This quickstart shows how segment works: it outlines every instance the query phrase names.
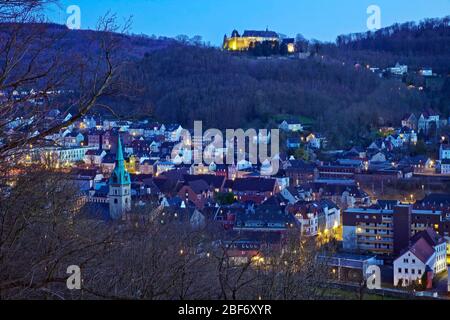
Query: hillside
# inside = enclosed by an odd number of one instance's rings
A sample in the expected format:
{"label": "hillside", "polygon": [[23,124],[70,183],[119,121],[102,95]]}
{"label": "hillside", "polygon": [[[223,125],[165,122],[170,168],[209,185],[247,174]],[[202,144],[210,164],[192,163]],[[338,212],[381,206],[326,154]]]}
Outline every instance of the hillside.
{"label": "hillside", "polygon": [[419,69],[423,67],[431,67],[438,73],[448,73],[450,70],[450,15],[442,19],[427,19],[418,23],[412,22],[397,24],[379,30],[375,32],[360,33],[340,36],[336,39],[337,50],[333,50],[335,55],[358,60],[376,66],[384,68],[392,65],[399,61],[410,66],[412,69]]}
{"label": "hillside", "polygon": [[332,142],[340,146],[350,139],[359,140],[369,133],[373,126],[381,124],[394,124],[406,111],[419,110],[427,103],[417,92],[407,90],[396,82],[382,80],[366,70],[356,70],[350,67],[324,62],[315,58],[304,60],[286,60],[282,59],[260,60],[243,56],[230,55],[215,49],[179,46],[153,52],[141,61],[130,75],[138,83],[143,85],[142,103],[151,101],[154,115],[163,121],[178,122],[189,125],[195,120],[204,120],[208,126],[223,128],[248,127],[262,127],[278,125],[273,121],[281,114],[310,117],[315,120],[317,129],[330,135]]}
{"label": "hillside", "polygon": [[[114,38],[120,38],[120,46],[115,55],[130,62],[120,79],[126,84],[120,97],[101,102],[110,105],[119,116],[154,119],[166,122],[177,122],[189,127],[197,120],[203,120],[205,127],[229,128],[246,127],[260,128],[277,126],[280,119],[286,116],[306,117],[314,122],[314,129],[327,135],[331,146],[341,147],[351,143],[366,143],[379,125],[397,125],[406,112],[419,111],[431,106],[448,116],[450,112],[450,83],[447,77],[442,78],[446,83],[439,92],[430,93],[407,89],[406,85],[396,80],[381,79],[365,68],[355,69],[354,63],[364,63],[381,67],[392,66],[397,61],[410,64],[412,68],[420,66],[430,66],[444,75],[450,71],[448,19],[424,23],[395,26],[377,32],[339,37],[336,44],[314,44],[317,54],[305,60],[274,57],[270,59],[258,59],[244,54],[240,55],[230,54],[215,48],[187,45],[168,39],[153,39],[149,37],[113,34]],[[46,35],[63,34],[62,39],[53,47],[66,52],[89,56],[97,50],[89,44],[102,34],[92,31],[70,31],[59,25],[45,25],[42,34],[44,39]],[[0,25],[0,35],[8,30],[11,26]]]}

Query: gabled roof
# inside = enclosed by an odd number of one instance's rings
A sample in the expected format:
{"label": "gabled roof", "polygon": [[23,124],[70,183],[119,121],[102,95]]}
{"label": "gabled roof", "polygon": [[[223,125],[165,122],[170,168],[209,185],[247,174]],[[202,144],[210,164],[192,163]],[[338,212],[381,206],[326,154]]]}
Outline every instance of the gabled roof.
{"label": "gabled roof", "polygon": [[275,185],[276,181],[275,179],[257,178],[244,178],[240,179],[237,179],[231,183],[233,191],[242,192],[248,191],[253,192],[273,192]]}
{"label": "gabled roof", "polygon": [[433,229],[429,228],[427,228],[427,229],[423,231],[418,233],[411,238],[412,243],[418,242],[417,241],[422,238],[431,246],[434,247],[439,245],[445,242],[445,239],[437,234]]}
{"label": "gabled roof", "polygon": [[71,175],[72,176],[80,178],[90,178],[94,179],[98,173],[99,172],[95,169],[79,169],[77,168],[72,170]]}
{"label": "gabled roof", "polygon": [[195,194],[201,194],[204,192],[210,191],[209,190],[209,185],[203,180],[196,180],[194,181],[190,181],[186,183],[192,190]]}
{"label": "gabled roof", "polygon": [[437,116],[441,115],[439,113],[430,108],[428,108],[424,110],[421,114],[422,115],[425,117]]}
{"label": "gabled roof", "polygon": [[100,156],[104,151],[100,149],[95,149],[97,150],[88,150],[86,153],[87,156]]}
{"label": "gabled roof", "polygon": [[221,176],[209,175],[184,175],[183,179],[187,182],[202,180],[203,181],[209,186],[214,187],[212,188],[218,189],[222,188],[223,185],[225,180],[225,177]]}
{"label": "gabled roof", "polygon": [[413,254],[421,261],[425,264],[426,264],[433,255],[435,251],[428,243],[424,238],[421,238],[415,242],[409,249],[409,251]]}
{"label": "gabled roof", "polygon": [[406,121],[410,120],[411,117],[415,117],[415,114],[413,113],[408,113],[404,115],[402,119],[402,121]]}
{"label": "gabled roof", "polygon": [[278,34],[276,32],[267,30],[265,31],[249,30],[245,30],[243,34],[243,37],[254,37],[273,38],[279,38]]}
{"label": "gabled roof", "polygon": [[439,205],[449,205],[450,203],[450,194],[438,194],[434,193],[426,196],[423,200],[419,201],[422,204],[429,204],[427,205],[433,204],[438,206]]}

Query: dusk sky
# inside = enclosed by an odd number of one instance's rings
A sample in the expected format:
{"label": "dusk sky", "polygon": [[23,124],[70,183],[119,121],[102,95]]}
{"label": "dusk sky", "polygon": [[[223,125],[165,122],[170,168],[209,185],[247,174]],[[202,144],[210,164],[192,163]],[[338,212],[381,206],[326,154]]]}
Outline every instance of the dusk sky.
{"label": "dusk sky", "polygon": [[450,0],[316,0],[312,1],[306,0],[131,0],[70,0],[62,2],[65,7],[60,9],[53,9],[48,13],[54,22],[65,23],[68,16],[65,12],[65,8],[70,5],[78,5],[81,10],[81,24],[83,29],[94,28],[99,17],[109,11],[115,13],[120,17],[128,17],[133,16],[132,32],[138,34],[142,33],[150,35],[167,36],[171,37],[181,34],[185,34],[189,36],[200,35],[207,41],[214,45],[221,44],[225,33],[230,34],[232,30],[237,29],[240,33],[245,29],[256,29],[261,30],[267,27],[271,30],[293,37],[299,32],[309,39],[316,39],[324,41],[334,41],[337,35],[355,32],[367,31],[366,23],[368,16],[366,12],[368,6],[374,4],[381,8],[382,20],[382,26],[388,26],[396,22],[417,21],[427,18],[443,17],[450,14]]}

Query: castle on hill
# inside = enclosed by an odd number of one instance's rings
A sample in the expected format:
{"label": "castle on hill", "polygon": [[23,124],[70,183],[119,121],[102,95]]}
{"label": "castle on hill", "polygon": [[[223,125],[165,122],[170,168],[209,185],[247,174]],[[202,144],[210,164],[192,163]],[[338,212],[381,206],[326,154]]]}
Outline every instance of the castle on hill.
{"label": "castle on hill", "polygon": [[258,44],[266,42],[281,45],[283,44],[287,46],[288,53],[295,53],[295,40],[290,38],[284,39],[281,38],[278,33],[266,29],[265,31],[249,30],[245,30],[241,37],[237,29],[233,31],[230,37],[226,35],[224,36],[223,47],[224,50],[233,51],[247,51],[252,48],[253,48]]}

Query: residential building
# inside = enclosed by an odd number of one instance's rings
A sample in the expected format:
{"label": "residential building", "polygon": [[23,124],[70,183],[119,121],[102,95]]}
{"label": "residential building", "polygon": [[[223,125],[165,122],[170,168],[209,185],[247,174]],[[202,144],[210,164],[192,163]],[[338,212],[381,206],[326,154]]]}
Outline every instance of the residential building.
{"label": "residential building", "polygon": [[384,255],[398,256],[404,248],[408,247],[411,237],[417,233],[425,230],[431,228],[438,231],[441,227],[444,217],[442,211],[414,209],[412,205],[399,205],[390,210],[366,208],[350,208],[343,211],[343,230],[344,248],[348,250],[353,250],[367,252]]}
{"label": "residential building", "polygon": [[[404,287],[410,286],[414,284],[421,284],[431,288],[429,284],[433,277],[447,270],[447,244],[444,238],[439,236],[433,229],[428,229],[417,234],[411,239],[410,243],[394,262],[394,286],[400,285]],[[426,283],[421,282],[426,281]]]}
{"label": "residential building", "polygon": [[419,118],[418,123],[418,131],[423,133],[428,134],[433,127],[435,131],[436,130],[440,128],[440,116],[438,113],[431,109],[427,109],[426,111],[422,112]]}
{"label": "residential building", "polygon": [[304,129],[302,124],[298,121],[294,120],[285,120],[279,125],[279,129],[288,132],[303,132]]}

